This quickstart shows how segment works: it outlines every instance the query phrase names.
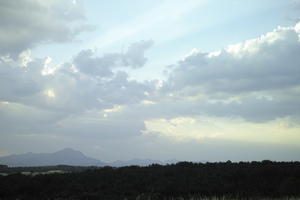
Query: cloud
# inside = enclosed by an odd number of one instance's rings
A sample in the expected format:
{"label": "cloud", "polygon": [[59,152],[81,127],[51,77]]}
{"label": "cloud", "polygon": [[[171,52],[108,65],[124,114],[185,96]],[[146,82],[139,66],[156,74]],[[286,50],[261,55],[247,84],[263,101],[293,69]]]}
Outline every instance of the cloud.
{"label": "cloud", "polygon": [[287,118],[283,118],[259,124],[246,121],[240,118],[229,118],[198,116],[193,118],[189,117],[180,117],[168,119],[163,118],[145,121],[146,127],[145,134],[155,134],[169,139],[181,143],[185,141],[197,141],[200,143],[214,139],[222,139],[234,141],[238,141],[259,143],[280,144],[285,144],[293,146],[297,146],[297,142],[300,138],[299,132],[300,128],[299,124],[293,123],[291,119]]}
{"label": "cloud", "polygon": [[[202,52],[198,50],[194,50],[170,69],[168,78],[161,90],[162,94],[166,94],[164,99],[169,99],[169,107],[173,107],[177,112],[185,115],[200,115],[205,114],[215,116],[231,116],[242,117],[251,121],[266,121],[287,116],[299,116],[299,109],[300,103],[295,100],[299,98],[300,78],[300,70],[299,66],[300,60],[299,23],[292,27],[279,27],[261,37],[230,46],[217,52],[209,53]],[[180,109],[183,107],[187,109]]]}
{"label": "cloud", "polygon": [[209,53],[195,52],[188,56],[177,64],[171,74],[168,83],[170,87],[182,88],[191,86],[195,86],[201,87],[202,91],[206,93],[214,93],[218,92],[229,93],[239,93],[255,91],[269,90],[296,86],[300,84],[299,74],[300,70],[298,64],[300,61],[298,54],[300,50],[299,36],[299,32],[296,28],[298,26],[288,28],[280,27],[258,38],[247,41],[239,44],[231,45],[227,48],[215,53]]}
{"label": "cloud", "polygon": [[79,1],[75,4],[70,0],[26,0],[19,2],[5,0],[0,2],[0,22],[1,26],[0,35],[0,55],[8,55],[15,57],[24,50],[32,48],[42,43],[55,42],[63,42],[70,41],[80,32],[87,30],[88,26],[82,23],[85,17],[84,14],[83,3]]}
{"label": "cloud", "polygon": [[[117,53],[107,54],[101,57],[97,57],[91,50],[82,51],[75,56],[72,62],[56,64],[50,57],[42,58],[32,58],[29,51],[24,51],[16,60],[6,56],[0,58],[0,103],[1,121],[0,125],[2,128],[1,135],[7,137],[7,134],[11,134],[11,137],[20,137],[23,135],[28,135],[34,137],[40,134],[41,136],[56,135],[59,137],[70,137],[81,138],[83,133],[90,137],[107,140],[121,138],[129,138],[141,134],[141,131],[145,129],[144,120],[137,118],[129,118],[121,114],[132,105],[137,104],[151,96],[155,89],[154,82],[149,81],[141,82],[130,80],[127,73],[123,71],[124,67],[135,67],[143,65],[145,61],[143,52],[151,45],[152,41],[143,41],[132,44],[127,53],[121,54]],[[123,65],[117,65],[116,62],[123,62]],[[12,124],[17,124],[17,126],[12,126]],[[116,57],[109,55],[117,55]]]}
{"label": "cloud", "polygon": [[[266,147],[259,146],[258,143],[272,145],[274,151],[277,144],[293,145],[298,141],[300,97],[299,57],[300,49],[299,43],[300,25],[293,27],[280,27],[258,38],[230,46],[218,52],[208,53],[196,49],[170,68],[166,81],[152,80],[141,82],[132,79],[126,71],[143,67],[147,61],[145,53],[154,41],[139,41],[130,45],[127,51],[98,55],[91,50],[83,50],[74,56],[69,62],[56,64],[50,57],[40,58],[32,58],[29,50],[19,49],[19,56],[13,59],[8,56],[0,56],[0,108],[1,146],[11,149],[6,143],[13,140],[19,143],[26,142],[27,148],[32,146],[32,141],[50,146],[73,144],[86,149],[93,146],[99,146],[106,151],[100,152],[107,159],[114,154],[117,159],[135,155],[141,157],[145,155],[170,157],[177,155],[184,159],[198,159],[200,152],[204,159],[221,159],[224,154],[228,156],[247,144],[261,148],[261,152],[271,155]],[[232,148],[221,155],[211,149],[216,148]],[[254,159],[257,151],[245,148],[244,152],[252,152]],[[291,152],[299,152],[299,148],[295,150],[286,150],[286,155]],[[42,41],[32,40],[30,46]],[[116,153],[117,147],[125,151]],[[263,132],[263,136],[256,134]]]}
{"label": "cloud", "polygon": [[31,58],[29,52],[23,52],[17,61],[2,56],[0,62],[0,76],[2,77],[0,81],[0,100],[25,104],[51,110],[52,109],[67,112],[80,112],[92,109],[107,109],[111,108],[115,105],[128,105],[140,102],[147,95],[151,94],[155,88],[152,82],[147,82],[141,83],[134,80],[129,80],[128,75],[125,71],[121,71],[125,67],[135,67],[143,65],[145,61],[144,52],[152,43],[152,41],[142,41],[133,44],[125,54],[113,53],[104,55],[100,57],[95,56],[91,50],[86,50],[82,51],[75,56],[73,62],[69,63],[65,63],[55,64],[50,57],[39,59]]}
{"label": "cloud", "polygon": [[296,64],[300,62],[298,54],[300,50],[299,41],[299,23],[294,27],[280,27],[258,38],[234,45],[215,53],[204,53],[198,50],[193,51],[171,68],[168,79],[157,88],[158,81],[150,81],[140,82],[133,80],[129,80],[128,74],[122,70],[128,67],[134,68],[142,66],[145,62],[144,51],[152,45],[153,41],[141,41],[132,44],[125,53],[114,53],[97,56],[92,50],[85,50],[75,55],[71,63],[54,64],[50,58],[38,59],[31,58],[29,52],[23,53],[18,60],[11,60],[1,57],[0,70],[1,79],[0,92],[1,101],[13,102],[48,110],[53,110],[70,114],[81,113],[90,110],[110,110],[116,107],[130,107],[130,109],[125,109],[123,119],[130,116],[135,119],[176,118],[175,117],[204,115],[220,117],[241,117],[250,121],[261,122],[290,116],[298,119],[300,104],[297,100],[299,96],[299,68]]}
{"label": "cloud", "polygon": [[90,110],[92,111],[87,111],[79,115],[75,115],[67,117],[59,121],[55,126],[56,132],[60,133],[60,135],[64,135],[81,138],[84,133],[85,137],[92,138],[95,140],[121,140],[128,139],[132,137],[140,135],[141,131],[145,130],[145,126],[143,121],[139,119],[135,118],[131,118],[121,117],[116,113],[105,113],[105,111],[101,112],[94,110]]}
{"label": "cloud", "polygon": [[115,68],[129,67],[132,68],[139,68],[144,66],[147,60],[144,55],[146,50],[154,44],[152,40],[142,41],[136,42],[131,44],[128,49],[125,53],[115,53],[105,54],[100,57],[95,55],[95,53],[91,50],[84,50],[80,52],[75,56],[74,60],[74,64],[77,69],[82,72],[90,76],[111,77],[113,74],[112,70]]}
{"label": "cloud", "polygon": [[53,137],[59,133],[55,129],[55,124],[66,117],[68,116],[65,113],[41,109],[33,106],[29,106],[18,103],[8,102],[4,104],[0,104],[0,124],[1,128],[0,135],[2,141],[7,141],[2,143],[1,146],[6,146],[6,142],[7,142],[15,148],[17,148],[15,145],[17,144],[16,140],[22,140],[22,136],[26,136],[33,135],[42,137],[47,136],[47,138]]}
{"label": "cloud", "polygon": [[[29,96],[33,96],[41,90],[41,85],[36,83],[40,77],[39,70],[40,64],[42,68],[42,63],[40,59],[30,63],[30,67],[21,67],[19,63],[22,63],[22,57],[19,61],[15,61],[11,60],[5,61],[4,60],[0,61],[0,74],[1,78],[0,83],[0,96],[1,100],[5,100],[9,101],[20,98],[25,98]],[[25,66],[29,65],[27,62]]]}
{"label": "cloud", "polygon": [[112,68],[120,58],[120,54],[112,54],[106,55],[101,58],[97,58],[93,57],[93,53],[91,49],[87,50],[84,50],[79,53],[78,54],[74,59],[74,63],[76,67],[80,72],[93,76],[93,75],[103,77],[108,77],[113,75]]}
{"label": "cloud", "polygon": [[145,50],[146,50],[153,45],[153,41],[152,40],[144,41],[145,40],[137,42],[136,42],[130,45],[127,51],[123,57],[124,59],[123,61],[125,66],[132,66],[132,68],[138,68],[144,66],[147,60],[144,56],[144,54]]}

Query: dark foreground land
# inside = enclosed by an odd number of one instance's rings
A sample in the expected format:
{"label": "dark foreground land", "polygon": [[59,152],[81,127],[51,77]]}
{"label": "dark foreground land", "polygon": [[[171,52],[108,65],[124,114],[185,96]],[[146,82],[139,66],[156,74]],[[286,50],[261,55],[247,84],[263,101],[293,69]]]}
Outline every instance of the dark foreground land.
{"label": "dark foreground land", "polygon": [[[78,168],[66,167],[63,169],[69,169],[69,173],[38,174],[24,175],[20,173],[16,173],[17,168],[6,168],[2,166],[2,172],[6,171],[12,174],[4,176],[0,176],[0,199],[96,199],[110,200],[133,199],[227,199],[296,199],[300,197],[300,162],[279,162],[263,161],[261,162],[245,162],[233,163],[229,162],[221,163],[199,163],[181,162],[176,164],[163,166],[159,165],[153,165],[146,167],[141,167],[135,166],[116,168],[109,167],[93,168]],[[38,168],[41,172],[43,167]]]}

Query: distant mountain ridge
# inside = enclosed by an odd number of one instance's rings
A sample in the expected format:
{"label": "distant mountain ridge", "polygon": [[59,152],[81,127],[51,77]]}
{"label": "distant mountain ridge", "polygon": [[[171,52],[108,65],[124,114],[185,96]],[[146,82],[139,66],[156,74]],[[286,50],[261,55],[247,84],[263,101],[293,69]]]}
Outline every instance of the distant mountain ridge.
{"label": "distant mountain ridge", "polygon": [[145,166],[153,164],[162,164],[160,165],[175,163],[179,161],[175,160],[172,160],[164,162],[158,160],[144,159],[136,159],[128,161],[117,161],[109,163],[106,163],[96,159],[86,156],[81,152],[70,148],[66,148],[59,151],[52,153],[34,153],[28,152],[30,153],[20,154],[16,155],[16,154],[0,157],[0,165],[5,165],[18,167],[19,166],[46,166],[61,165],[84,166],[110,166],[117,167],[135,165],[141,166]]}
{"label": "distant mountain ridge", "polygon": [[107,164],[96,159],[85,156],[84,154],[79,151],[74,150],[70,148],[65,148],[65,149],[52,153],[31,153],[31,152],[23,154],[16,155],[16,154],[11,155],[2,157],[0,157],[0,164],[2,164],[10,166],[42,166],[59,165],[63,165],[86,166],[103,166]]}

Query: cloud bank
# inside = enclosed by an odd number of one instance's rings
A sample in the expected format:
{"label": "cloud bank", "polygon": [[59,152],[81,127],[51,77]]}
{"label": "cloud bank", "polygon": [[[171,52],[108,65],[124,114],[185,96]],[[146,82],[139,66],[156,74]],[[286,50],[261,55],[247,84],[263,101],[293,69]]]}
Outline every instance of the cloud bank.
{"label": "cloud bank", "polygon": [[[300,24],[290,27],[279,27],[257,38],[231,45],[216,52],[203,52],[195,48],[182,59],[178,57],[178,62],[166,68],[167,74],[165,80],[136,81],[127,70],[142,70],[147,62],[147,51],[155,41],[149,40],[141,40],[131,44],[124,52],[105,53],[100,56],[90,49],[80,50],[69,62],[59,63],[49,57],[37,58],[30,55],[30,49],[48,42],[66,42],[74,39],[84,25],[84,10],[80,1],[41,1],[28,0],[18,3],[4,1],[0,3],[0,23],[4,25],[0,31],[0,145],[6,148],[0,151],[12,151],[12,148],[20,148],[20,151],[31,147],[34,142],[37,148],[63,146],[69,146],[97,153],[105,158],[113,157],[119,159],[127,155],[141,157],[141,156],[171,158],[177,154],[179,158],[196,159],[199,152],[203,157],[212,147],[230,147],[226,155],[240,148],[239,142],[257,147],[268,156],[268,148],[276,149],[280,145],[293,145],[292,153],[300,150],[293,146],[299,138],[300,118]],[[211,152],[206,155],[215,159],[221,159],[218,155]],[[286,150],[282,155],[288,155],[290,150]],[[249,149],[243,149],[247,152],[255,153]],[[117,146],[123,152],[116,152]]]}
{"label": "cloud bank", "polygon": [[198,50],[194,50],[181,61],[175,64],[170,70],[169,77],[164,86],[163,91],[168,93],[181,104],[187,103],[188,110],[192,110],[192,114],[205,114],[219,116],[239,116],[249,120],[272,120],[280,117],[291,116],[299,116],[299,98],[300,70],[299,66],[300,60],[298,55],[300,51],[299,34],[299,23],[294,27],[279,27],[272,31],[258,38],[246,41],[242,43],[231,45],[217,52],[207,53]]}

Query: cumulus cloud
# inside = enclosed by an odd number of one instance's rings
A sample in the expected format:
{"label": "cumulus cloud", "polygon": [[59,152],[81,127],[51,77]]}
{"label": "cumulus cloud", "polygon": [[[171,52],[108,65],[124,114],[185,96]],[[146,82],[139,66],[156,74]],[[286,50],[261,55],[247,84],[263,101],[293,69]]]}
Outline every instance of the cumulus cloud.
{"label": "cumulus cloud", "polygon": [[216,53],[209,53],[195,52],[178,63],[172,72],[168,81],[168,84],[176,89],[191,86],[200,86],[203,92],[210,93],[222,92],[225,93],[239,93],[284,88],[299,85],[300,81],[299,77],[300,71],[298,64],[300,60],[298,55],[300,50],[299,35],[299,31],[295,28],[299,25],[290,28],[279,27],[272,32],[255,39],[249,40],[245,42],[233,45]]}
{"label": "cumulus cloud", "polygon": [[294,27],[279,27],[273,31],[258,38],[230,46],[218,52],[206,53],[195,50],[173,66],[166,81],[162,84],[158,81],[138,82],[134,80],[129,80],[128,74],[121,70],[127,67],[135,68],[145,63],[144,51],[151,46],[152,41],[142,41],[132,44],[125,53],[114,53],[97,56],[92,50],[85,50],[75,55],[72,62],[57,65],[52,63],[50,58],[38,59],[31,58],[29,52],[24,52],[17,61],[1,56],[0,69],[0,94],[1,101],[14,102],[50,110],[54,110],[67,113],[80,113],[90,110],[109,110],[119,106],[132,107],[126,111],[126,116],[144,120],[159,118],[174,118],[184,116],[190,116],[205,115],[223,117],[241,117],[250,121],[266,121],[289,116],[297,118],[300,106],[299,102],[300,74],[298,65],[300,48],[299,41],[299,23]]}
{"label": "cumulus cloud", "polygon": [[299,66],[300,60],[299,24],[293,27],[279,27],[261,37],[230,46],[218,52],[208,53],[195,50],[183,59],[173,66],[169,73],[169,77],[161,90],[166,94],[166,98],[177,101],[178,107],[185,105],[187,110],[176,108],[176,102],[173,107],[183,114],[204,114],[220,116],[241,116],[249,120],[263,121],[291,115],[299,115],[299,102],[294,100],[299,98],[300,76],[300,70]]}
{"label": "cumulus cloud", "polygon": [[83,4],[80,0],[75,3],[70,0],[26,0],[18,2],[6,0],[0,1],[0,22],[1,26],[0,35],[0,54],[5,55],[9,55],[15,57],[24,50],[32,48],[39,44],[50,42],[64,42],[72,40],[78,33],[84,30],[87,30],[88,26],[83,24],[84,14]]}
{"label": "cumulus cloud", "polygon": [[144,66],[147,60],[144,55],[145,51],[146,50],[153,45],[153,41],[151,40],[146,40],[148,41],[141,40],[143,41],[136,42],[130,45],[127,51],[124,55],[123,57],[123,61],[125,66],[130,66],[133,68],[138,68]]}
{"label": "cumulus cloud", "polygon": [[[109,69],[111,73],[109,77],[98,77],[78,71],[74,70],[73,66],[79,63],[75,58],[74,64],[68,63],[57,65],[51,63],[51,59],[46,58],[44,59],[35,59],[29,63],[27,67],[21,67],[17,65],[17,61],[2,61],[0,64],[0,76],[2,77],[0,81],[0,99],[3,101],[9,101],[21,103],[28,105],[40,106],[49,109],[54,109],[63,110],[67,112],[75,112],[93,109],[101,109],[110,108],[116,105],[124,105],[137,103],[144,99],[147,94],[151,94],[154,89],[151,82],[140,83],[134,80],[129,80],[127,72],[122,71],[112,72],[110,69],[112,64],[106,63],[108,65],[102,65]],[[79,53],[76,58],[85,61],[86,67],[90,63],[94,63],[94,60],[86,56],[86,54]],[[102,60],[96,63],[97,66],[101,66]]]}
{"label": "cumulus cloud", "polygon": [[147,60],[144,55],[146,50],[154,43],[151,39],[146,41],[142,40],[143,41],[136,42],[130,45],[128,49],[125,53],[115,53],[105,54],[100,57],[95,55],[95,53],[91,50],[84,50],[80,52],[75,56],[74,60],[74,64],[81,72],[91,76],[107,77],[111,77],[113,74],[112,70],[115,68],[129,67],[132,68],[139,68],[144,66]]}
{"label": "cumulus cloud", "polygon": [[[42,134],[37,140],[45,142],[51,135],[60,138],[67,137],[69,141],[84,142],[94,145],[102,145],[113,152],[112,146],[118,144],[125,148],[135,146],[130,150],[121,153],[131,152],[138,156],[145,145],[149,156],[154,148],[159,155],[159,148],[166,150],[168,156],[173,154],[174,149],[178,149],[176,142],[183,143],[182,148],[186,148],[181,157],[186,159],[195,149],[202,150],[194,140],[218,141],[212,144],[217,148],[223,141],[227,144],[237,143],[229,140],[236,138],[241,139],[252,137],[253,142],[270,142],[268,135],[277,134],[276,140],[280,141],[285,134],[291,134],[285,143],[290,144],[298,138],[299,125],[290,127],[292,123],[299,124],[300,92],[299,62],[300,44],[299,39],[300,23],[293,27],[280,27],[260,37],[227,47],[218,52],[209,53],[195,50],[170,68],[166,81],[151,80],[142,82],[131,79],[125,70],[143,67],[147,61],[145,51],[152,45],[153,41],[141,41],[134,43],[124,52],[98,55],[91,50],[84,50],[75,55],[70,62],[56,64],[50,57],[42,58],[32,58],[29,51],[22,51],[45,40],[61,41],[59,39],[45,35],[37,40],[30,40],[22,47],[19,42],[12,50],[3,45],[3,52],[22,52],[18,57],[0,56],[0,125],[2,129],[0,133],[3,137],[2,144],[21,135],[31,138]],[[252,132],[266,132],[265,136],[258,140],[259,134],[252,135]],[[278,123],[289,127],[270,133],[278,128]],[[245,137],[239,134],[246,126]],[[80,15],[69,19],[80,20]],[[59,4],[55,0],[50,6]],[[73,29],[65,23],[69,31]],[[177,138],[174,142],[168,138]],[[82,141],[82,137],[88,138]]]}
{"label": "cumulus cloud", "polygon": [[[138,82],[134,80],[129,80],[128,74],[121,70],[125,67],[135,67],[143,64],[138,62],[144,55],[143,51],[146,50],[145,43],[149,44],[151,43],[143,41],[133,44],[134,48],[138,48],[138,44],[141,44],[140,51],[135,53],[127,54],[114,53],[98,57],[90,50],[82,51],[75,56],[72,62],[56,64],[50,57],[42,58],[32,58],[29,51],[25,51],[16,59],[12,59],[7,56],[0,57],[0,98],[1,126],[3,130],[0,133],[5,135],[8,133],[14,135],[48,135],[55,134],[60,137],[65,135],[75,137],[81,137],[83,133],[95,138],[103,139],[120,138],[126,138],[139,135],[145,127],[143,120],[137,117],[130,118],[120,114],[125,110],[132,105],[137,104],[151,96],[155,89],[154,82],[148,81],[142,82]],[[125,64],[125,60],[130,60],[133,62]],[[115,64],[123,61],[123,65]],[[18,126],[11,126],[11,124],[18,124]]]}
{"label": "cumulus cloud", "polygon": [[81,71],[81,72],[90,75],[94,76],[92,75],[103,77],[109,77],[113,75],[112,68],[120,58],[119,59],[120,55],[116,53],[117,54],[112,54],[106,55],[100,58],[94,57],[94,53],[90,49],[88,50],[84,50],[79,53],[78,54],[74,59],[74,63],[77,69]]}

